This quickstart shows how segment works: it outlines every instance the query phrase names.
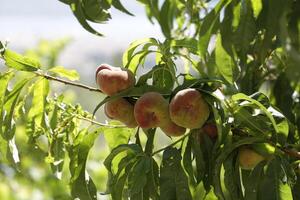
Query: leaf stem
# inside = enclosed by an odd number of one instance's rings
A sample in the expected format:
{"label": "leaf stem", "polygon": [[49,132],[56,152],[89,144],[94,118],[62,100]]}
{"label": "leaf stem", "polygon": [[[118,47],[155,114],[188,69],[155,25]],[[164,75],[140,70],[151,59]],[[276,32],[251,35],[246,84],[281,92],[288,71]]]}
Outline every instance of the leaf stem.
{"label": "leaf stem", "polygon": [[163,151],[168,148],[175,145],[181,141],[182,141],[191,134],[191,132],[187,134],[182,137],[174,142],[156,151],[152,153],[152,156],[161,152],[162,151]]}
{"label": "leaf stem", "polygon": [[56,77],[43,73],[39,71],[35,71],[37,72],[33,72],[38,76],[40,76],[45,78],[49,80],[51,80],[69,85],[81,88],[86,89],[93,92],[98,92],[102,93],[102,91],[100,89],[92,87],[79,83],[77,83],[63,79]]}

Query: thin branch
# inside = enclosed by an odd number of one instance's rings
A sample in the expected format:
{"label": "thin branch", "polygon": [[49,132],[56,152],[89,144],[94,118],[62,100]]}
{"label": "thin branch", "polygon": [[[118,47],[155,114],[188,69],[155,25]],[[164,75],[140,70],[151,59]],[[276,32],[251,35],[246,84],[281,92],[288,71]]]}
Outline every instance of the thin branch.
{"label": "thin branch", "polygon": [[300,159],[300,152],[289,149],[284,149],[286,148],[282,149],[281,150],[290,156]]}
{"label": "thin branch", "polygon": [[76,117],[78,119],[86,121],[99,126],[110,128],[124,128],[127,126],[123,125],[111,125],[103,123],[98,122],[93,120],[89,118],[86,118],[78,115],[74,115],[74,117]]}
{"label": "thin branch", "polygon": [[156,151],[152,153],[152,156],[161,152],[162,151],[163,151],[168,148],[175,145],[181,141],[182,141],[191,134],[191,132],[187,134],[182,137],[174,142]]}
{"label": "thin branch", "polygon": [[34,72],[36,75],[46,78],[46,79],[55,81],[66,84],[66,85],[70,85],[81,88],[89,90],[90,91],[103,93],[102,92],[100,89],[92,87],[79,83],[77,83],[63,79],[56,77],[46,74],[39,72]]}

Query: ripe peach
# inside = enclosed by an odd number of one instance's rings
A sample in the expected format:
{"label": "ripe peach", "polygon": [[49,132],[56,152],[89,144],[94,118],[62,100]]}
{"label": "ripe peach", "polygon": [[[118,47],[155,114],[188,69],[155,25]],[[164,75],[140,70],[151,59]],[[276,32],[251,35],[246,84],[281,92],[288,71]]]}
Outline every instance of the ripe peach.
{"label": "ripe peach", "polygon": [[257,164],[266,159],[266,158],[259,154],[255,151],[252,149],[248,147],[241,147],[239,150],[238,157],[239,163],[241,168],[246,170],[250,170],[254,168]]}
{"label": "ripe peach", "polygon": [[125,99],[123,98],[118,98],[107,102],[104,107],[105,113],[109,118],[117,120],[123,123],[127,126],[131,128],[133,128],[137,126],[137,124],[134,117],[134,106]]}
{"label": "ripe peach", "polygon": [[135,79],[134,74],[130,71],[124,68],[120,68],[114,67],[111,66],[106,64],[101,64],[98,68],[96,72],[96,81],[101,91],[105,94],[111,96],[122,91],[131,87],[135,85]]}
{"label": "ripe peach", "polygon": [[190,89],[185,89],[178,92],[173,98],[170,103],[169,109],[171,120],[178,125],[187,128],[193,129],[202,127],[205,122],[208,118],[210,113],[209,107],[205,100],[203,98],[200,92],[195,89],[189,88]]}
{"label": "ripe peach", "polygon": [[162,95],[156,92],[149,92],[147,93],[146,93],[138,99],[134,107],[134,115],[136,120],[138,124],[141,128],[149,128],[160,127],[161,129],[166,135],[171,136],[179,136],[184,134],[185,132],[185,128],[179,126],[172,122],[169,115],[169,110],[168,112],[169,105],[166,99],[164,99]]}
{"label": "ripe peach", "polygon": [[218,131],[216,125],[213,123],[206,123],[202,128],[202,132],[206,134],[212,139],[216,139],[218,135]]}
{"label": "ripe peach", "polygon": [[148,92],[143,95],[139,98],[135,104],[134,109],[134,115],[136,120],[138,124],[141,128],[151,128],[158,127],[167,122],[169,118],[168,107],[168,102],[164,99],[162,95],[156,92]]}
{"label": "ripe peach", "polygon": [[169,123],[167,123],[164,125],[163,125],[160,127],[163,132],[168,136],[176,137],[181,136],[185,134],[186,129],[177,125],[173,122],[170,119]]}

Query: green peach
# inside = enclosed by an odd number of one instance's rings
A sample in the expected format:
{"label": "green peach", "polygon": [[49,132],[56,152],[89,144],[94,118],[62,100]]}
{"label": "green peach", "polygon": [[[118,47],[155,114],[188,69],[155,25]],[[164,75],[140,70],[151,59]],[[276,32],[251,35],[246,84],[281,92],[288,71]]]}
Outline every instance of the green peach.
{"label": "green peach", "polygon": [[266,159],[266,158],[259,154],[255,151],[252,149],[248,147],[241,147],[239,150],[238,154],[238,158],[239,164],[242,169],[249,170],[254,169],[257,164]]}

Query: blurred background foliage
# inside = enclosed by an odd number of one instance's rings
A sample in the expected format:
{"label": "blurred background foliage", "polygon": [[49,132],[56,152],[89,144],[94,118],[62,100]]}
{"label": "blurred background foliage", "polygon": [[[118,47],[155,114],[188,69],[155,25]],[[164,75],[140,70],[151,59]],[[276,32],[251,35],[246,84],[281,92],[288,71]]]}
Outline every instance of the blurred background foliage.
{"label": "blurred background foliage", "polygon": [[[63,200],[71,198],[70,193],[69,182],[70,176],[68,172],[68,165],[64,165],[60,177],[54,175],[49,164],[48,150],[49,146],[46,138],[40,137],[37,142],[38,146],[33,143],[31,145],[26,134],[26,119],[19,121],[15,135],[15,142],[18,146],[19,154],[22,160],[16,170],[4,163],[0,163],[0,199],[11,200],[48,199]],[[53,40],[41,40],[36,47],[25,50],[24,54],[40,61],[44,70],[49,70],[51,67],[56,66],[60,55],[66,46],[73,42],[68,38]],[[91,174],[97,187],[101,191],[105,191],[106,185],[107,173],[105,168],[101,163],[109,152],[109,149],[104,141],[103,135],[96,142],[95,146],[90,152],[87,169],[92,169]],[[63,101],[69,104],[76,104],[81,101],[85,107],[90,107],[105,97],[95,93],[90,93],[88,98],[80,94],[82,90],[75,88],[64,87],[63,85],[51,82],[54,93],[49,96],[54,96],[58,93],[64,96]],[[15,80],[23,79],[30,75],[25,72],[21,72],[16,75]],[[99,114],[100,120],[104,121],[105,117]],[[69,163],[68,159],[64,162]],[[25,106],[27,111],[29,108]]]}

